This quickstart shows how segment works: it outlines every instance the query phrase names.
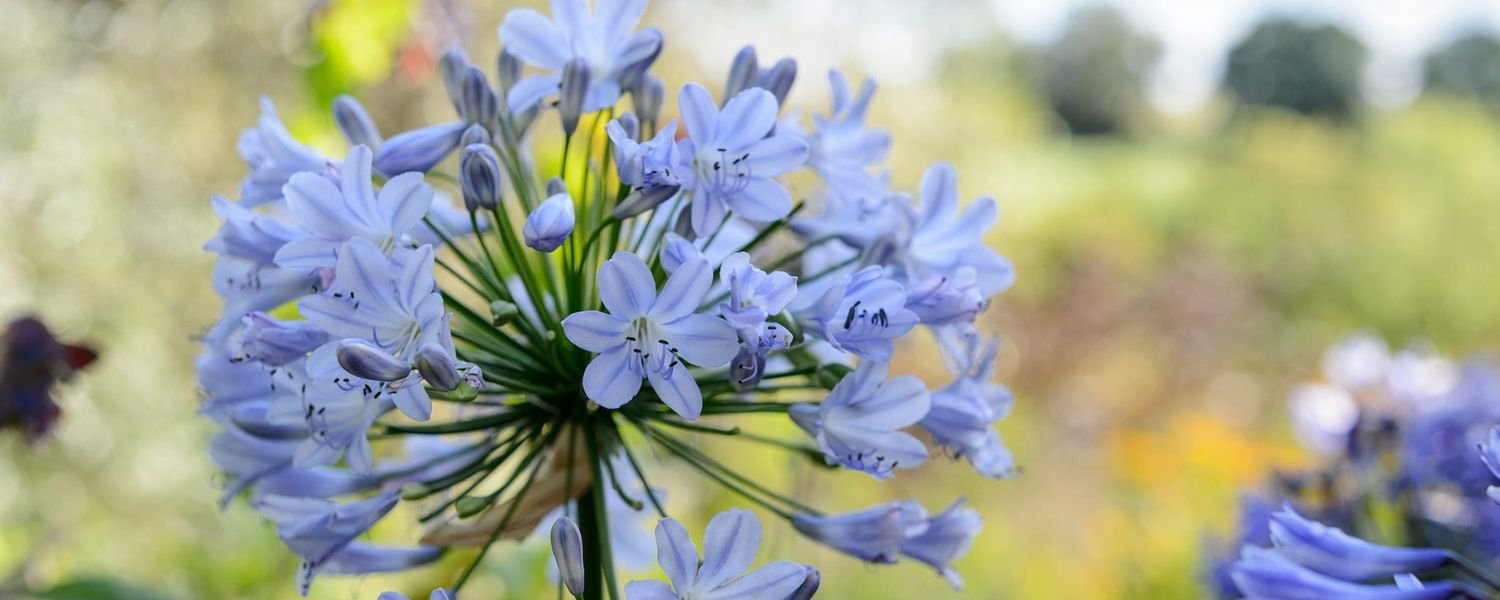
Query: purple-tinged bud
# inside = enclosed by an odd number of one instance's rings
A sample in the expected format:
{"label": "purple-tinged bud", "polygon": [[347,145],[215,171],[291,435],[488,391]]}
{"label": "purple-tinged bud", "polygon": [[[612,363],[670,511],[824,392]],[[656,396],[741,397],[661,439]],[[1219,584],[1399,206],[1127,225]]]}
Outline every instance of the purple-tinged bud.
{"label": "purple-tinged bud", "polygon": [[619,67],[618,82],[623,89],[632,89],[644,78],[650,68],[658,57],[663,47],[663,38],[661,32],[654,28],[648,28],[640,31],[630,40],[622,54],[631,57],[640,56],[640,58]]}
{"label": "purple-tinged bud", "polygon": [[447,157],[458,145],[466,127],[462,121],[431,126],[402,133],[388,139],[377,151],[373,163],[374,167],[387,176],[393,176],[408,172],[426,172]]}
{"label": "purple-tinged bud", "polygon": [[634,111],[642,121],[649,123],[657,123],[663,106],[665,94],[665,88],[663,82],[657,77],[648,75],[642,79],[639,85],[633,87],[631,92]]}
{"label": "purple-tinged bud", "polygon": [[725,101],[735,96],[742,91],[756,85],[759,74],[759,70],[756,52],[753,46],[747,45],[740,50],[733,59],[723,94]]}
{"label": "purple-tinged bud", "polygon": [[467,210],[471,212],[482,209],[493,209],[498,206],[501,175],[498,156],[490,145],[481,143],[466,146],[460,156],[460,177],[464,203]]}
{"label": "purple-tinged bud", "polygon": [[772,93],[776,98],[779,106],[784,105],[787,96],[795,80],[797,73],[797,64],[795,60],[790,58],[783,58],[768,70],[761,78],[759,86]]}
{"label": "purple-tinged bud", "polygon": [[694,244],[675,232],[668,232],[664,237],[659,255],[660,262],[665,272],[671,274],[682,264],[698,258],[702,258],[702,254]]}
{"label": "purple-tinged bud", "polygon": [[628,111],[619,115],[615,120],[631,140],[639,140],[640,122],[634,113]]}
{"label": "purple-tinged bud", "polygon": [[810,600],[814,597],[820,586],[821,579],[819,570],[811,566],[805,566],[806,570],[806,577],[801,585],[789,596],[787,600]]}
{"label": "purple-tinged bud", "polygon": [[673,227],[673,232],[688,241],[696,240],[697,236],[692,226],[691,215],[691,211],[685,208],[679,212],[678,217]]}
{"label": "purple-tinged bud", "polygon": [[571,234],[575,225],[575,215],[572,197],[565,193],[559,193],[549,197],[528,216],[523,227],[523,238],[526,245],[536,250],[549,253],[557,249]]}
{"label": "purple-tinged bud", "polygon": [[305,321],[286,321],[275,319],[264,313],[256,311],[243,317],[245,328],[240,336],[237,349],[232,358],[237,361],[257,361],[269,366],[280,366],[302,357],[327,341],[327,334],[320,328]]}
{"label": "purple-tinged bud", "polygon": [[344,94],[337,97],[333,105],[333,114],[337,125],[343,135],[351,145],[364,145],[372,149],[378,149],[383,139],[377,127],[368,113],[359,101],[351,96]]}
{"label": "purple-tinged bud", "polygon": [[499,99],[495,92],[490,86],[482,70],[476,67],[470,66],[465,71],[462,83],[461,113],[467,122],[483,125],[487,127],[496,122],[499,110]]}
{"label": "purple-tinged bud", "polygon": [[681,187],[677,185],[653,185],[631,191],[615,208],[612,213],[616,219],[624,219],[638,215],[654,208],[676,195]]}
{"label": "purple-tinged bud", "polygon": [[457,389],[462,382],[455,360],[441,345],[429,343],[420,347],[416,355],[415,364],[417,370],[428,384],[437,389],[444,391],[451,391]]}
{"label": "purple-tinged bud", "polygon": [[523,67],[522,62],[507,50],[502,48],[498,55],[497,62],[498,85],[502,95],[507,94],[512,87],[521,79]]}
{"label": "purple-tinged bud", "polygon": [[565,181],[559,177],[549,179],[546,185],[546,193],[548,197],[560,194],[564,194],[568,193],[567,187]]}
{"label": "purple-tinged bud", "polygon": [[444,53],[439,62],[439,68],[444,84],[446,92],[455,109],[459,114],[463,114],[462,95],[463,77],[470,63],[460,48],[451,48]]}
{"label": "purple-tinged bud", "polygon": [[564,516],[557,519],[551,528],[550,537],[553,556],[556,563],[561,580],[575,598],[584,596],[583,554],[581,535],[577,525],[570,519]]}
{"label": "purple-tinged bud", "polygon": [[592,74],[586,61],[580,58],[571,61],[564,67],[561,80],[559,106],[563,129],[566,136],[571,136],[576,129],[583,110],[584,102],[587,96]]}
{"label": "purple-tinged bud", "polygon": [[465,130],[460,139],[460,147],[466,147],[475,144],[491,145],[492,137],[488,129],[484,126],[477,124],[470,126]]}
{"label": "purple-tinged bud", "polygon": [[364,379],[389,382],[404,379],[411,373],[411,366],[382,349],[366,341],[351,338],[340,341],[336,353],[339,364],[349,373]]}

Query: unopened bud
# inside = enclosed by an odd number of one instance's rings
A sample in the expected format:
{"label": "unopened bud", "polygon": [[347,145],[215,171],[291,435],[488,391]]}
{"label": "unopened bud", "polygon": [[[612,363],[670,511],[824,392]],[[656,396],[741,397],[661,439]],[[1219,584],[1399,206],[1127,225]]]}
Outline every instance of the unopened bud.
{"label": "unopened bud", "polygon": [[568,516],[558,517],[551,528],[550,537],[553,556],[556,563],[561,580],[574,597],[581,597],[585,594],[584,581],[584,568],[581,534],[576,524]]}
{"label": "unopened bud", "polygon": [[776,98],[779,106],[784,104],[797,75],[797,64],[795,60],[790,58],[783,58],[768,70],[761,79],[760,86],[773,94]]}
{"label": "unopened bud", "polygon": [[523,65],[520,60],[506,50],[502,48],[497,59],[498,84],[501,94],[507,94],[512,87],[521,79]]}
{"label": "unopened bud", "polygon": [[572,60],[564,67],[560,87],[559,109],[561,117],[563,129],[566,136],[571,136],[577,127],[581,116],[591,79],[590,69],[586,61],[580,58]]}
{"label": "unopened bud", "polygon": [[401,487],[400,492],[402,500],[413,501],[423,499],[430,495],[432,492],[428,487],[418,483],[407,483]]}
{"label": "unopened bud", "polygon": [[633,88],[642,80],[661,52],[663,39],[661,32],[653,27],[642,30],[630,38],[621,52],[622,61],[629,61],[619,66],[619,73],[618,80],[622,88],[629,89]]}
{"label": "unopened bud", "polygon": [[462,382],[456,367],[455,360],[442,346],[432,343],[428,343],[419,348],[416,356],[415,365],[417,370],[428,384],[437,389],[444,391],[456,390]]}
{"label": "unopened bud", "polygon": [[575,224],[575,213],[572,198],[566,193],[559,193],[549,197],[528,216],[523,227],[523,241],[527,246],[539,251],[549,253],[554,251],[564,243],[573,231]]}
{"label": "unopened bud", "polygon": [[491,505],[491,499],[487,497],[465,496],[458,499],[454,504],[455,510],[460,518],[466,518],[479,513]]}
{"label": "unopened bud", "polygon": [[364,145],[372,149],[378,149],[383,139],[372,119],[359,101],[351,96],[344,94],[337,97],[333,105],[333,114],[337,125],[343,135],[351,145]]}
{"label": "unopened bud", "polygon": [[466,127],[462,121],[435,125],[401,133],[386,140],[375,154],[373,166],[388,177],[408,172],[426,172],[450,154],[457,147]]}
{"label": "unopened bud", "polygon": [[744,46],[733,59],[723,94],[725,102],[742,91],[755,86],[759,73],[756,51],[753,46]]}
{"label": "unopened bud", "polygon": [[568,193],[567,187],[565,181],[559,177],[555,177],[550,179],[549,179],[546,185],[546,193],[548,197],[560,194],[564,194]]}
{"label": "unopened bud", "polygon": [[461,113],[467,122],[489,126],[496,121],[499,109],[499,98],[489,84],[482,70],[476,67],[470,66],[465,69],[462,84]]}
{"label": "unopened bud", "polygon": [[499,160],[492,147],[487,144],[471,144],[462,151],[460,159],[460,177],[465,207],[471,212],[481,209],[493,209],[498,206],[500,182],[500,171]]}
{"label": "unopened bud", "polygon": [[460,139],[460,147],[466,147],[475,144],[481,144],[490,145],[492,140],[489,130],[484,125],[475,124],[470,126],[465,130]]}
{"label": "unopened bud", "polygon": [[491,318],[492,325],[499,327],[507,324],[514,320],[519,312],[518,307],[513,303],[502,300],[496,300],[490,304]]}
{"label": "unopened bud", "polygon": [[451,48],[444,53],[439,62],[439,68],[447,94],[456,111],[463,115],[463,107],[461,103],[463,78],[469,63],[461,49]]}
{"label": "unopened bud", "polygon": [[615,218],[621,220],[641,214],[658,206],[678,193],[680,186],[674,185],[652,185],[633,190],[616,206],[612,213]]}
{"label": "unopened bud", "polygon": [[338,362],[348,373],[364,379],[389,382],[406,378],[410,373],[411,367],[386,351],[366,341],[352,338],[340,341],[336,354]]}
{"label": "unopened bud", "polygon": [[806,570],[806,575],[802,584],[789,596],[787,600],[808,600],[812,599],[818,590],[821,581],[820,572],[815,568],[811,566],[805,566]]}
{"label": "unopened bud", "polygon": [[654,76],[646,75],[637,87],[632,88],[632,99],[634,111],[643,122],[656,123],[661,113],[665,95],[665,87],[662,81]]}

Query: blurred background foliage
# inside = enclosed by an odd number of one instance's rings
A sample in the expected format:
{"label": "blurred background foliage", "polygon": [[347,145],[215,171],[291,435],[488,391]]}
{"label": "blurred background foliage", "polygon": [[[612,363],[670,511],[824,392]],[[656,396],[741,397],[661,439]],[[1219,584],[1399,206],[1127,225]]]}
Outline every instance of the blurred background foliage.
{"label": "blurred background foliage", "polygon": [[[1142,90],[1159,53],[1153,40],[1107,8],[1079,11],[1052,46],[1024,46],[992,32],[943,52],[929,74],[882,87],[871,116],[897,136],[891,162],[894,182],[911,189],[930,160],[954,161],[966,197],[993,193],[1004,208],[992,243],[1016,262],[1021,280],[984,315],[984,326],[1005,336],[1001,378],[1015,389],[1019,408],[1001,428],[1026,471],[1015,481],[985,482],[957,463],[878,483],[855,474],[812,477],[809,464],[777,463],[726,445],[727,459],[770,482],[844,510],[903,495],[934,505],[963,494],[987,517],[979,543],[960,564],[970,598],[1200,597],[1205,539],[1230,528],[1238,494],[1272,468],[1305,464],[1285,428],[1284,393],[1316,372],[1321,349],[1354,329],[1369,329],[1396,343],[1421,337],[1451,355],[1497,345],[1500,212],[1500,45],[1488,33],[1459,38],[1426,59],[1427,93],[1402,107],[1372,109],[1358,87],[1365,53],[1358,40],[1330,25],[1273,19],[1260,24],[1229,53],[1221,93],[1193,112],[1157,114]],[[451,0],[217,3],[182,0],[8,0],[0,63],[0,317],[39,312],[64,338],[90,340],[103,354],[93,370],[62,391],[63,417],[52,438],[30,447],[13,435],[0,436],[0,595],[24,588],[48,598],[280,598],[292,596],[295,560],[248,509],[216,506],[218,480],[203,451],[210,428],[194,415],[193,336],[215,317],[209,256],[198,249],[217,227],[206,198],[238,189],[234,137],[255,118],[257,94],[273,97],[296,134],[341,153],[326,112],[333,95],[356,91],[391,132],[449,111],[432,67],[437,54],[455,42],[486,62],[497,48],[492,29],[507,6]],[[946,584],[918,567],[870,568],[795,540],[786,526],[768,522],[765,553],[819,565],[828,597],[941,597]],[[646,19],[663,27],[669,43],[661,66],[668,81],[721,81],[731,54],[694,61],[692,44],[674,37],[703,13],[696,3],[661,0]],[[496,552],[474,587],[477,597],[552,597],[542,574],[546,548],[534,542]],[[448,580],[466,555],[395,576],[320,580],[315,598],[367,598],[390,588],[416,595]],[[693,532],[733,499],[678,470],[660,480]],[[825,106],[824,64],[804,62],[794,101],[806,110]],[[947,377],[916,339],[897,368],[942,386]],[[745,29],[732,44],[760,42],[760,31]],[[772,43],[761,54],[792,53]],[[409,540],[409,530],[378,533]]]}

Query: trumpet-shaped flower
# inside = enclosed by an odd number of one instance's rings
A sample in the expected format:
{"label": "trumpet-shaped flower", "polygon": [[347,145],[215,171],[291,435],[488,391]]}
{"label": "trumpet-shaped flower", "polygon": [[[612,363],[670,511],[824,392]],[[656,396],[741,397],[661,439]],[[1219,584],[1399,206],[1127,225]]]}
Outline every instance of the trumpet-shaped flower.
{"label": "trumpet-shaped flower", "polygon": [[613,212],[616,217],[621,218],[637,215],[658,205],[674,196],[681,188],[680,171],[674,172],[680,163],[676,139],[677,121],[671,121],[661,128],[650,141],[636,142],[634,136],[617,120],[613,120],[606,127],[606,131],[614,145],[617,164],[617,172],[623,184],[630,186],[630,193]]}
{"label": "trumpet-shaped flower", "polygon": [[360,237],[344,243],[339,255],[333,283],[324,293],[305,297],[298,304],[299,311],[309,321],[328,333],[332,341],[314,350],[309,359],[308,372],[313,381],[321,384],[331,381],[344,390],[363,388],[372,400],[380,399],[381,392],[392,395],[392,400],[402,412],[413,419],[425,420],[431,415],[431,401],[421,385],[413,385],[415,367],[408,367],[400,378],[373,379],[384,383],[373,388],[354,378],[338,363],[339,345],[346,339],[364,340],[404,365],[413,365],[421,347],[434,344],[452,354],[452,343],[447,314],[443,310],[441,295],[436,291],[432,274],[433,256],[431,246],[423,246],[412,253],[393,275],[389,263],[374,244]]}
{"label": "trumpet-shaped flower", "polygon": [[302,559],[298,579],[299,593],[306,595],[313,579],[320,571],[343,572],[366,572],[407,568],[436,559],[439,553],[437,548],[383,548],[353,543],[394,507],[398,499],[397,493],[389,492],[358,501],[342,503],[321,499],[275,496],[265,496],[255,500],[254,507],[276,524],[278,536]]}
{"label": "trumpet-shaped flower", "polygon": [[839,551],[864,561],[879,564],[896,564],[907,540],[925,532],[928,526],[926,510],[914,500],[892,502],[854,512],[830,516],[799,514],[794,516],[793,525],[803,535]]}
{"label": "trumpet-shaped flower", "polygon": [[920,212],[910,213],[909,236],[898,244],[897,262],[906,272],[907,280],[914,281],[935,274],[954,275],[961,266],[974,269],[974,281],[983,297],[1008,289],[1014,278],[1011,264],[984,243],[984,235],[997,219],[997,206],[992,198],[979,198],[960,211],[958,205],[957,174],[951,165],[940,163],[929,167],[922,180]]}
{"label": "trumpet-shaped flower", "polygon": [[[906,308],[906,291],[900,283],[885,277],[885,272],[880,266],[870,266],[823,289],[809,300],[797,299],[800,306],[793,311],[809,333],[826,341],[838,348],[872,361],[888,361],[894,350],[891,340],[909,332],[919,322],[916,314]],[[814,288],[804,288],[804,292],[814,292]]]}
{"label": "trumpet-shaped flower", "polygon": [[590,11],[586,0],[552,0],[552,20],[533,10],[521,9],[509,12],[499,28],[498,35],[507,52],[522,61],[547,72],[525,76],[507,91],[507,104],[511,112],[519,113],[535,106],[548,96],[558,92],[562,82],[562,72],[570,62],[581,60],[591,74],[581,107],[584,112],[592,112],[613,106],[623,90],[639,78],[655,59],[661,48],[662,36],[654,27],[631,33],[645,10],[646,0],[602,0]]}
{"label": "trumpet-shaped flower", "polygon": [[307,321],[291,321],[276,319],[258,310],[243,317],[244,327],[238,338],[236,350],[232,358],[239,361],[253,361],[272,366],[284,365],[297,359],[303,358],[310,352],[326,342],[327,334],[321,329]]}
{"label": "trumpet-shaped flower", "polygon": [[760,88],[747,89],[729,100],[721,111],[704,88],[695,84],[686,84],[680,93],[679,103],[689,138],[680,149],[682,164],[679,168],[684,193],[689,194],[690,223],[698,236],[707,236],[723,222],[727,209],[751,221],[771,221],[787,216],[792,206],[790,195],[782,185],[771,178],[801,166],[807,158],[807,143],[793,135],[773,134],[778,105],[773,95]]}
{"label": "trumpet-shaped flower", "polygon": [[276,263],[283,268],[312,270],[333,267],[337,261],[339,247],[351,239],[366,239],[385,254],[391,254],[411,229],[419,224],[432,205],[433,189],[424,182],[421,173],[405,173],[391,178],[376,192],[371,182],[371,151],[363,146],[357,146],[349,153],[340,170],[341,181],[337,186],[325,176],[315,173],[300,173],[292,177],[286,188],[288,207],[299,225],[309,232],[309,236],[288,242],[276,252]]}
{"label": "trumpet-shaped flower", "polygon": [[887,367],[885,363],[867,360],[839,381],[819,405],[801,404],[794,406],[790,414],[798,424],[816,438],[828,462],[868,473],[880,479],[888,478],[896,468],[912,468],[927,460],[927,450],[920,440],[900,430],[920,422],[930,408],[930,397],[922,382],[914,376],[902,376],[886,381]]}
{"label": "trumpet-shaped flower", "polygon": [[700,366],[719,366],[729,362],[738,350],[733,327],[719,317],[696,313],[712,282],[712,271],[706,259],[697,259],[680,266],[657,293],[654,278],[644,262],[632,252],[618,252],[600,268],[597,279],[600,297],[609,312],[585,311],[572,314],[561,322],[569,341],[587,351],[599,353],[588,366],[582,379],[586,396],[605,408],[618,408],[634,398],[644,377],[662,400],[683,418],[696,419],[701,411],[702,393],[684,363]]}
{"label": "trumpet-shaped flower", "polygon": [[822,179],[835,196],[856,200],[882,197],[887,193],[885,180],[870,172],[870,168],[884,161],[888,154],[892,139],[890,133],[883,129],[868,129],[865,124],[867,108],[876,88],[875,82],[871,78],[863,81],[857,95],[852,95],[848,81],[842,73],[836,70],[830,70],[829,80],[832,91],[832,111],[827,115],[813,115],[814,128],[807,136],[810,148],[808,164]]}
{"label": "trumpet-shaped flower", "polygon": [[919,425],[931,434],[934,442],[951,450],[956,458],[965,458],[980,473],[988,477],[1008,477],[1015,472],[1012,456],[993,428],[993,423],[1009,414],[1013,399],[1011,393],[1004,387],[992,381],[994,361],[999,345],[998,339],[992,339],[981,347],[972,349],[969,358],[956,379],[946,387],[931,394],[931,408]]}
{"label": "trumpet-shaped flower", "polygon": [[714,516],[704,533],[704,552],[701,559],[691,538],[683,526],[673,518],[663,518],[656,528],[658,562],[672,584],[656,581],[632,581],[625,588],[627,600],[735,600],[748,598],[781,599],[790,597],[806,580],[809,567],[790,561],[776,561],[746,573],[754,559],[761,543],[761,527],[755,516],[747,511],[733,508]]}
{"label": "trumpet-shaped flower", "polygon": [[1398,585],[1368,585],[1336,579],[1309,569],[1272,550],[1247,545],[1240,559],[1231,566],[1231,576],[1241,594],[1253,600],[1322,600],[1328,598],[1344,598],[1352,600],[1439,600],[1459,596],[1459,588],[1446,582],[1423,585],[1414,589],[1409,582]]}
{"label": "trumpet-shaped flower", "polygon": [[282,199],[282,188],[294,174],[307,171],[320,172],[330,164],[328,160],[292,137],[280,120],[270,99],[262,97],[261,102],[261,114],[255,127],[244,130],[238,141],[238,151],[250,169],[250,173],[241,183],[241,200],[245,206],[252,207]]}
{"label": "trumpet-shaped flower", "polygon": [[956,589],[962,589],[962,579],[949,563],[965,554],[982,525],[978,512],[966,506],[963,499],[958,499],[944,512],[927,520],[927,527],[922,533],[907,538],[901,545],[901,552],[907,556],[933,567]]}

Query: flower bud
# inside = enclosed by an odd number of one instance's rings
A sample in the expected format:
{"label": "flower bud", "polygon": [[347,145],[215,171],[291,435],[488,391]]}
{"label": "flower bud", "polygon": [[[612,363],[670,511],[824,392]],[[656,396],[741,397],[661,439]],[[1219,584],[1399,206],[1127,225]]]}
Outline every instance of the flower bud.
{"label": "flower bud", "polygon": [[682,236],[674,232],[669,232],[663,238],[662,247],[660,251],[660,262],[665,272],[671,274],[683,263],[703,256],[695,245]]}
{"label": "flower bud", "polygon": [[337,125],[343,135],[351,145],[364,145],[372,149],[378,149],[383,139],[371,117],[358,100],[346,94],[342,94],[336,98],[333,107],[333,114]]}
{"label": "flower bud", "polygon": [[590,69],[586,61],[580,58],[572,60],[564,67],[560,87],[559,109],[561,117],[563,129],[566,136],[571,136],[576,129],[583,110],[591,79]]}
{"label": "flower bud", "polygon": [[340,341],[336,353],[338,362],[347,372],[360,378],[381,381],[397,381],[410,375],[411,367],[386,351],[366,341],[351,338]]}
{"label": "flower bud", "polygon": [[642,30],[628,42],[626,52],[632,55],[640,54],[641,58],[630,63],[619,66],[618,80],[621,87],[627,89],[633,88],[645,77],[648,70],[658,57],[663,46],[663,38],[659,30],[652,28]]}
{"label": "flower bud", "polygon": [[497,63],[498,83],[501,95],[506,94],[521,78],[523,66],[520,60],[503,47],[498,56]]}
{"label": "flower bud", "polygon": [[499,110],[499,99],[495,92],[490,86],[482,70],[476,67],[470,66],[465,70],[462,83],[461,112],[466,122],[489,126],[496,121]]}
{"label": "flower bud", "polygon": [[550,536],[553,555],[561,580],[574,597],[581,597],[584,593],[583,553],[581,535],[577,525],[564,515],[556,520],[551,529]]}
{"label": "flower bud", "polygon": [[795,80],[797,72],[797,64],[795,60],[790,58],[782,58],[761,77],[760,86],[773,94],[776,98],[779,106],[784,104],[787,96]]}
{"label": "flower bud", "polygon": [[755,48],[747,45],[738,52],[733,60],[725,86],[723,94],[725,101],[735,96],[740,92],[755,86],[759,74],[759,70]]}
{"label": "flower bud", "polygon": [[573,200],[567,193],[559,193],[549,197],[528,216],[523,227],[523,238],[526,245],[536,250],[549,253],[557,249],[569,236],[573,230],[575,223]]}
{"label": "flower bud", "polygon": [[447,94],[456,111],[463,115],[463,108],[461,103],[463,78],[469,63],[461,49],[451,48],[444,53],[439,62],[439,68]]}
{"label": "flower bud", "polygon": [[237,360],[253,360],[268,365],[279,366],[303,357],[326,341],[328,336],[323,330],[312,324],[304,321],[284,321],[272,318],[265,313],[256,311],[242,318],[245,328],[238,340],[238,347],[232,357]]}
{"label": "flower bud", "polygon": [[664,102],[665,90],[663,82],[658,77],[647,75],[638,85],[633,88],[631,93],[634,111],[642,121],[650,123],[657,122]]}
{"label": "flower bud", "polygon": [[691,211],[686,207],[678,213],[678,217],[673,227],[673,232],[688,241],[694,241],[697,237],[692,226],[691,215]]}
{"label": "flower bud", "polygon": [[654,208],[676,195],[680,191],[680,186],[674,185],[652,185],[633,190],[616,206],[612,213],[616,219],[624,219],[638,215]]}
{"label": "flower bud", "polygon": [[468,127],[464,132],[460,139],[460,147],[466,147],[475,144],[491,145],[492,137],[488,129],[484,125],[475,124]]}
{"label": "flower bud", "polygon": [[549,179],[546,185],[546,193],[548,197],[560,194],[565,194],[568,192],[565,181],[559,177]]}
{"label": "flower bud", "polygon": [[639,140],[640,124],[639,119],[631,112],[627,111],[619,115],[615,120],[631,140]]}
{"label": "flower bud", "polygon": [[494,326],[499,327],[510,323],[519,313],[518,307],[513,303],[502,300],[496,300],[490,304],[490,308],[492,317],[491,321]]}
{"label": "flower bud", "polygon": [[387,140],[377,151],[373,163],[374,167],[386,175],[393,176],[408,172],[426,172],[450,154],[457,146],[466,127],[463,122],[444,123],[401,133]]}
{"label": "flower bud", "polygon": [[456,366],[455,359],[440,345],[433,343],[428,343],[420,347],[416,355],[415,364],[417,370],[428,384],[437,389],[444,391],[451,391],[457,389],[462,382]]}
{"label": "flower bud", "polygon": [[810,566],[806,566],[806,577],[801,585],[788,598],[788,600],[811,600],[817,592],[820,585],[821,578],[818,569]]}
{"label": "flower bud", "polygon": [[400,495],[403,500],[411,501],[420,500],[430,495],[433,492],[428,487],[419,483],[412,482],[403,485],[400,489]]}
{"label": "flower bud", "polygon": [[456,512],[460,518],[466,518],[475,515],[489,507],[492,501],[487,497],[465,496],[460,498],[453,504]]}
{"label": "flower bud", "polygon": [[500,171],[499,160],[492,147],[487,144],[471,144],[462,151],[460,161],[460,177],[465,207],[471,212],[481,209],[493,209],[498,206],[500,182]]}

